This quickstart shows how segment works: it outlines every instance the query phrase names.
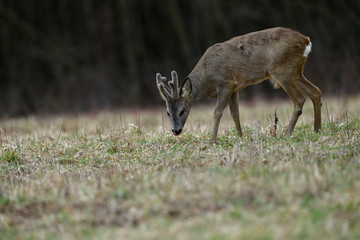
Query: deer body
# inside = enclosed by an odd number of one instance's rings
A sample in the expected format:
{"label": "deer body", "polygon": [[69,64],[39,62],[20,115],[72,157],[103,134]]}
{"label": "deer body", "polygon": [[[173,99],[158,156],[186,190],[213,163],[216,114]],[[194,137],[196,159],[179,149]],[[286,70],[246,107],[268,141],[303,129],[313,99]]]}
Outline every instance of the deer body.
{"label": "deer body", "polygon": [[[268,79],[275,82],[275,86],[283,88],[292,99],[294,103],[294,111],[286,134],[290,135],[293,131],[298,118],[301,114],[306,95],[312,100],[314,107],[314,131],[319,131],[321,127],[321,91],[304,77],[303,70],[307,57],[311,50],[311,43],[309,38],[295,31],[285,28],[273,28],[236,37],[225,42],[216,44],[208,48],[193,70],[188,76],[180,89],[173,88],[174,84],[169,83],[170,88],[164,85],[166,79],[157,74],[158,85],[163,84],[159,90],[162,96],[167,103],[168,114],[172,123],[174,135],[179,135],[185,122],[192,104],[204,96],[217,97],[217,101],[214,114],[214,123],[211,141],[215,143],[221,117],[226,106],[228,104],[239,136],[242,135],[239,118],[238,101],[238,90]],[[177,87],[177,74],[173,71],[173,81]],[[185,120],[178,121],[178,125],[173,123],[186,114]],[[175,98],[171,96],[175,92]]]}

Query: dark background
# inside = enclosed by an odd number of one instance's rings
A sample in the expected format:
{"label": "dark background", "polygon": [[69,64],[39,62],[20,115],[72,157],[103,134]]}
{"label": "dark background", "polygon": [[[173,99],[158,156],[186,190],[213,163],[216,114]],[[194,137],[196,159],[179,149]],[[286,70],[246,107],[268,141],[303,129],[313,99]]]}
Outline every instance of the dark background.
{"label": "dark background", "polygon": [[[313,44],[312,52],[308,60],[305,70],[306,77],[321,88],[324,95],[332,95],[357,94],[360,89],[359,69],[360,65],[360,1],[341,0],[276,0],[272,1],[250,0],[108,0],[1,0],[0,5],[0,116],[15,116],[38,113],[76,112],[96,109],[139,106],[147,107],[162,103],[155,84],[155,73],[160,72],[169,77],[171,69],[177,70],[181,81],[188,75],[208,46],[218,42],[222,42],[234,36],[275,26],[283,26],[292,28],[310,37]],[[242,101],[258,97],[271,98],[279,94],[267,83],[252,87],[240,93]]]}

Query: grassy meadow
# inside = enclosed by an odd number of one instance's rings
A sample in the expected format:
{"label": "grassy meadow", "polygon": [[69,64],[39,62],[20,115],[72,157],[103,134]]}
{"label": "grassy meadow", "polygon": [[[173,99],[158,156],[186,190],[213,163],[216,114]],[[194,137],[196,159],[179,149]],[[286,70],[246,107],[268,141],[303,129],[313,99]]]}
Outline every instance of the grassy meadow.
{"label": "grassy meadow", "polygon": [[[322,110],[322,133],[313,133],[313,111],[311,101],[306,102],[301,116],[292,136],[288,137],[284,134],[294,106],[290,100],[270,102],[261,100],[250,103],[240,103],[240,117],[244,135],[242,139],[238,139],[228,108],[221,121],[217,144],[209,144],[214,106],[193,106],[182,135],[174,137],[164,108],[150,109],[122,109],[81,115],[37,116],[15,119],[4,119],[0,121],[0,239],[335,239],[360,239],[360,96],[345,98],[324,98]],[[271,130],[273,125],[275,108],[279,118],[276,135]]]}

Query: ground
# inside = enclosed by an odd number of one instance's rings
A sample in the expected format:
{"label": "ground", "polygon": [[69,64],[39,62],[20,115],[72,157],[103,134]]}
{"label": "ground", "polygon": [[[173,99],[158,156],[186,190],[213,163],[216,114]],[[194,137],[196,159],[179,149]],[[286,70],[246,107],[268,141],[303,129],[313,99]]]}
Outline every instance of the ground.
{"label": "ground", "polygon": [[[286,126],[292,111],[292,101],[258,101],[240,104],[241,120],[244,138],[238,139],[228,109],[222,120],[217,144],[209,144],[214,106],[193,106],[183,134],[178,137],[172,136],[169,122],[164,108],[150,109],[123,109],[78,115],[30,117],[17,119],[3,119],[0,123],[0,239],[234,239],[360,239],[360,97],[324,98],[322,112],[322,133],[313,133],[313,112],[311,102],[307,102],[292,137],[285,136]],[[272,131],[275,108],[279,118],[278,128],[275,135]]]}

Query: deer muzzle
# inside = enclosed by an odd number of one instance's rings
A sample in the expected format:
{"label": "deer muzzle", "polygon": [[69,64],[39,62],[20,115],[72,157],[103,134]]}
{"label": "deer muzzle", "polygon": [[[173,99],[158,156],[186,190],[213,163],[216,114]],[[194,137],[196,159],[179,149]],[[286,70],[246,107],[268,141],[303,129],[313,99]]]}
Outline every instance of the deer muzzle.
{"label": "deer muzzle", "polygon": [[176,130],[172,129],[173,135],[176,136],[180,135],[180,134],[182,131],[182,129]]}

